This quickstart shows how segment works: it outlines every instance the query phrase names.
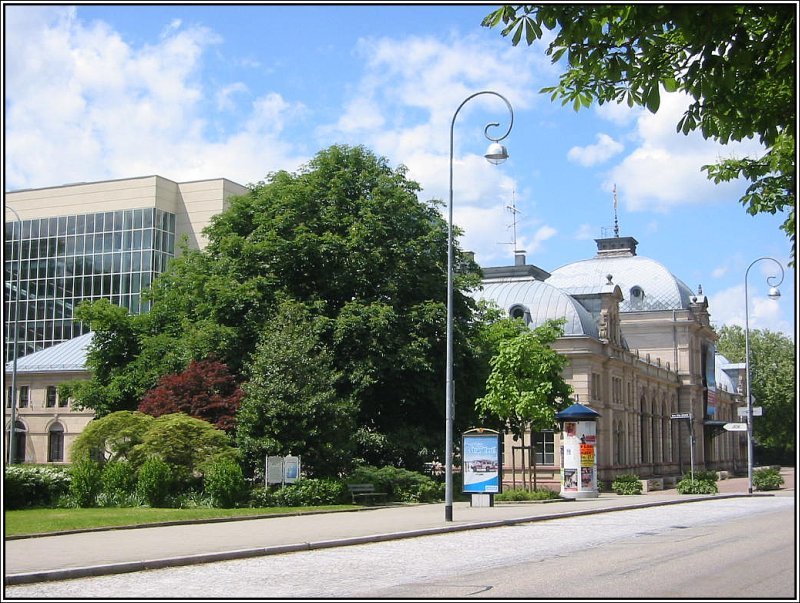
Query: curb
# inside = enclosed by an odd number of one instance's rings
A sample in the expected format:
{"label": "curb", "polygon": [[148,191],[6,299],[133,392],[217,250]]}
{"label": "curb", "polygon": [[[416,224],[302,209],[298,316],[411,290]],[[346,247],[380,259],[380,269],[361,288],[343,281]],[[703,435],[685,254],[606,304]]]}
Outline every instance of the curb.
{"label": "curb", "polygon": [[722,499],[749,497],[754,496],[749,494],[717,494],[706,496],[664,501],[643,502],[622,506],[602,509],[580,510],[545,515],[498,520],[448,526],[441,526],[401,532],[385,533],[347,538],[245,549],[121,563],[6,575],[4,583],[8,586],[91,577],[95,577],[140,571],[248,558],[380,542],[471,530],[509,526],[524,523],[529,523],[604,513]]}

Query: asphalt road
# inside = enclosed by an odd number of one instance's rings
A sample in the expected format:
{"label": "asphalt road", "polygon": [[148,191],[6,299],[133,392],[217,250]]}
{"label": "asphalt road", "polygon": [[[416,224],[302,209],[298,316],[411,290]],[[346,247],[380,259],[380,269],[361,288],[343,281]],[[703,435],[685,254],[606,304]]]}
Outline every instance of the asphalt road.
{"label": "asphalt road", "polygon": [[376,543],[125,574],[5,587],[6,599],[69,598],[82,599],[147,598],[195,599],[268,598],[330,598],[461,597],[596,598],[792,597],[796,595],[794,497],[713,498],[697,503],[622,511]]}

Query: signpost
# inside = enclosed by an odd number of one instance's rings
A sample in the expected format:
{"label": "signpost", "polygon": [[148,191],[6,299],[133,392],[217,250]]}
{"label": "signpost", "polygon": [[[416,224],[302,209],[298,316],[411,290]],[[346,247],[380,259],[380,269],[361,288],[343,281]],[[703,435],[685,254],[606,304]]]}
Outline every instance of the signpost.
{"label": "signpost", "polygon": [[[747,417],[747,406],[743,407],[737,407],[737,417]],[[752,409],[754,417],[759,416],[763,416],[763,407],[753,407]]]}
{"label": "signpost", "polygon": [[727,423],[722,427],[728,431],[747,431],[747,423],[739,422],[734,422],[732,423]]}

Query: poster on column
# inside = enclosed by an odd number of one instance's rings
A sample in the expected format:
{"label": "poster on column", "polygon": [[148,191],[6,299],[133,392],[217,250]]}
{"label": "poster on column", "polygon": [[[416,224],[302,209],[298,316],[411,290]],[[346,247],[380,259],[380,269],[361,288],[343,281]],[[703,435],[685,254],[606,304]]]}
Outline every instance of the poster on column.
{"label": "poster on column", "polygon": [[463,465],[463,493],[500,493],[500,438],[498,432],[489,430],[475,430],[462,434]]}

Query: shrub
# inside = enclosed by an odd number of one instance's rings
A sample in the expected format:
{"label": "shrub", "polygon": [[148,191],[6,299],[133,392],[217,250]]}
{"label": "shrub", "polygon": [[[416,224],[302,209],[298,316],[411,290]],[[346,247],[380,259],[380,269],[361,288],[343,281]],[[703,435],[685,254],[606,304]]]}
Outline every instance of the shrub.
{"label": "shrub", "polygon": [[170,466],[164,461],[157,457],[151,457],[144,462],[138,472],[137,489],[137,493],[143,498],[146,503],[152,507],[163,507],[172,489],[173,483],[173,478]]}
{"label": "shrub", "polygon": [[527,490],[523,488],[512,488],[495,495],[495,501],[507,502],[516,501],[528,501],[556,499],[560,498],[559,494],[547,488],[538,488],[534,490]]}
{"label": "shrub", "polygon": [[[694,480],[705,481],[715,483],[718,481],[718,472],[711,470],[698,470],[694,472]],[[688,477],[684,475],[684,478]]]}
{"label": "shrub", "polygon": [[784,481],[780,474],[779,470],[774,468],[764,468],[753,471],[753,486],[756,490],[763,491],[780,489],[779,488],[783,485]]}
{"label": "shrub", "polygon": [[375,487],[376,491],[385,492],[388,500],[407,502],[431,502],[442,499],[444,495],[444,486],[436,482],[428,476],[424,474],[390,466],[379,468],[371,466],[360,466],[354,470],[347,480],[348,483],[372,483]]}
{"label": "shrub", "polygon": [[151,457],[159,457],[169,465],[173,473],[173,480],[186,490],[193,486],[203,472],[204,465],[223,456],[236,459],[237,452],[233,447],[230,439],[223,431],[215,429],[210,423],[181,413],[175,413],[161,416],[152,420],[140,443],[131,450],[130,457],[136,467]]}
{"label": "shrub", "polygon": [[705,479],[698,479],[697,472],[694,479],[690,476],[685,476],[677,483],[677,491],[681,494],[714,494],[718,493],[718,487],[715,480]]}
{"label": "shrub", "polygon": [[101,504],[108,506],[131,506],[132,498],[135,493],[136,481],[136,476],[135,471],[131,464],[125,461],[113,461],[106,464],[101,474],[102,493],[100,500]]}
{"label": "shrub", "polygon": [[70,493],[78,507],[91,507],[96,506],[98,496],[102,490],[102,468],[100,464],[87,459],[83,459],[72,466],[71,471]]}
{"label": "shrub", "polygon": [[612,491],[619,495],[637,495],[642,494],[642,485],[637,474],[620,474],[612,481]]}
{"label": "shrub", "polygon": [[344,483],[336,480],[326,479],[301,479],[294,483],[283,487],[272,493],[272,504],[267,506],[285,506],[289,507],[300,506],[316,506],[336,504],[341,504],[347,502],[347,489]]}
{"label": "shrub", "polygon": [[208,466],[204,478],[204,492],[211,496],[212,504],[216,507],[229,508],[234,507],[242,500],[246,491],[246,485],[242,470],[239,464],[228,458],[223,458],[212,462]]}
{"label": "shrub", "polygon": [[68,467],[60,466],[9,465],[5,468],[4,489],[4,509],[18,509],[26,507],[49,506],[55,505],[60,498],[69,492],[71,478]]}

